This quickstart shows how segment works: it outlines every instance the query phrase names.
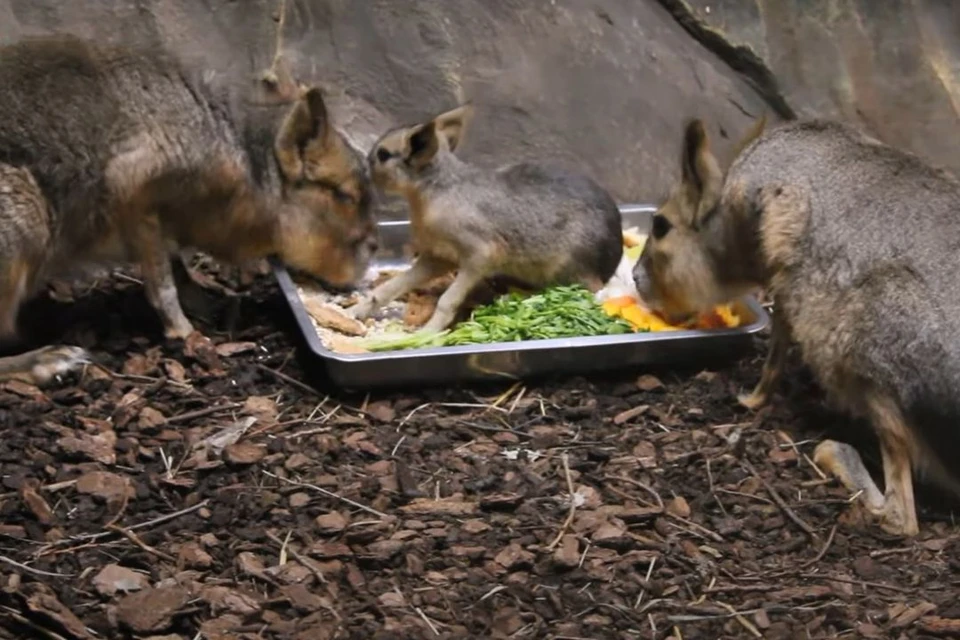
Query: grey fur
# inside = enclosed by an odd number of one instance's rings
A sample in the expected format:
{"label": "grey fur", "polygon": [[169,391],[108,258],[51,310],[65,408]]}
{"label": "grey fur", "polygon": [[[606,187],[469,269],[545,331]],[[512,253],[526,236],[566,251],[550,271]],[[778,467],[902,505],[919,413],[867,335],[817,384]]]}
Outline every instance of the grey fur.
{"label": "grey fur", "polygon": [[[718,193],[701,195],[717,207],[707,216],[701,214],[696,239],[668,258],[661,256],[670,233],[686,234],[697,220],[679,194],[695,192],[688,184],[676,191],[668,214],[675,226],[657,246],[645,247],[646,261],[637,268],[638,285],[653,290],[654,262],[689,262],[708,265],[712,273],[673,279],[674,288],[684,281],[712,284],[719,300],[756,286],[766,287],[775,299],[774,338],[762,378],[753,394],[740,400],[752,408],[764,404],[778,381],[787,339],[795,339],[805,360],[833,402],[852,414],[868,418],[879,434],[884,461],[886,495],[877,505],[877,491],[861,462],[851,460],[850,451],[826,440],[818,450],[819,459],[854,489],[865,489],[869,507],[888,531],[913,536],[917,527],[910,473],[912,467],[959,494],[960,482],[960,283],[960,183],[949,173],[929,166],[913,155],[877,142],[846,125],[823,121],[799,121],[773,129],[745,148],[732,164]],[[704,145],[693,153],[709,154]]]}
{"label": "grey fur", "polygon": [[623,252],[621,215],[613,198],[591,178],[563,168],[525,163],[510,165],[491,171],[469,164],[455,155],[472,112],[470,106],[462,106],[425,123],[388,132],[373,146],[368,158],[374,180],[387,192],[405,195],[410,205],[416,244],[421,254],[414,268],[375,289],[354,313],[361,318],[433,276],[457,268],[458,277],[438,301],[437,310],[424,327],[427,331],[444,329],[451,323],[469,290],[483,280],[503,275],[537,289],[555,284],[579,283],[593,290],[601,288],[616,270]]}

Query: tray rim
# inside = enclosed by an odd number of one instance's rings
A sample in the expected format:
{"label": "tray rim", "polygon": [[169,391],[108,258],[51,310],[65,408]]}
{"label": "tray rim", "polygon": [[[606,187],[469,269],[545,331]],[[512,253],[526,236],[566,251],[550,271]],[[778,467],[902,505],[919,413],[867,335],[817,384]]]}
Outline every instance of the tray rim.
{"label": "tray rim", "polygon": [[[439,347],[431,347],[358,354],[345,354],[330,350],[323,343],[298,293],[296,285],[286,267],[276,258],[271,258],[270,262],[274,274],[310,350],[319,357],[345,364],[417,359],[434,357],[465,356],[480,353],[518,352],[567,348],[579,348],[597,346],[633,345],[651,342],[658,343],[673,341],[710,341],[733,337],[745,337],[759,333],[769,326],[770,318],[768,313],[752,294],[738,300],[754,313],[756,321],[744,326],[720,329],[683,329],[670,331],[637,333],[602,336],[587,336]],[[646,204],[618,204],[621,213],[654,213],[658,207]],[[387,220],[377,222],[378,227],[401,226],[409,225],[409,220]]]}

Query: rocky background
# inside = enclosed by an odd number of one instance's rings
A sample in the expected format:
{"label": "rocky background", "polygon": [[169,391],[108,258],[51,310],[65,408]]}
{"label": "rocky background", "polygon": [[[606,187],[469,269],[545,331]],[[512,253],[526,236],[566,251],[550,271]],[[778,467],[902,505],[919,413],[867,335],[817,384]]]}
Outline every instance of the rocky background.
{"label": "rocky background", "polygon": [[[888,2],[817,0],[559,0],[536,2],[525,0],[286,0],[281,44],[302,79],[324,83],[336,96],[341,121],[364,147],[389,125],[416,121],[468,98],[478,104],[478,118],[463,153],[478,162],[497,164],[522,158],[560,161],[587,169],[624,201],[650,201],[662,196],[677,171],[678,139],[685,118],[707,117],[722,157],[753,118],[765,110],[774,118],[821,114],[855,122],[882,139],[912,150],[937,163],[960,169],[955,143],[960,125],[960,4],[931,0]],[[268,67],[276,47],[282,0],[99,0],[0,0],[0,39],[64,30],[104,40],[163,41],[215,68],[235,67],[252,73]]]}

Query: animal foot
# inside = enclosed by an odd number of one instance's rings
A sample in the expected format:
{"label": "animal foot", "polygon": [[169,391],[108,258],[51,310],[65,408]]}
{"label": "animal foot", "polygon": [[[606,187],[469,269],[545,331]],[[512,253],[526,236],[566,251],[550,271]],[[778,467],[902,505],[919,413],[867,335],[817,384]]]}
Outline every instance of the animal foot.
{"label": "animal foot", "polygon": [[48,346],[26,354],[22,354],[29,366],[29,376],[35,384],[41,385],[45,384],[55,377],[66,374],[93,363],[92,356],[85,350],[79,347],[71,346]]}
{"label": "animal foot", "polygon": [[165,328],[164,334],[167,339],[174,340],[186,340],[195,330],[190,322],[184,319]]}
{"label": "animal foot", "polygon": [[769,394],[763,392],[757,389],[749,394],[741,394],[737,396],[738,403],[746,408],[754,411],[760,409],[768,403],[769,399]]}

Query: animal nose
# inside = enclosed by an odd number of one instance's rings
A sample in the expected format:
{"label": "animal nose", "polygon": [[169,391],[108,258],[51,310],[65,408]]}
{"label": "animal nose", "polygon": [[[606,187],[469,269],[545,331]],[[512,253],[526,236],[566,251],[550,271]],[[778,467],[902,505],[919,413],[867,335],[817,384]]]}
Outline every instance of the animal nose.
{"label": "animal nose", "polygon": [[636,289],[641,298],[649,297],[651,286],[650,278],[642,264],[638,263],[634,268],[633,273],[633,278]]}

